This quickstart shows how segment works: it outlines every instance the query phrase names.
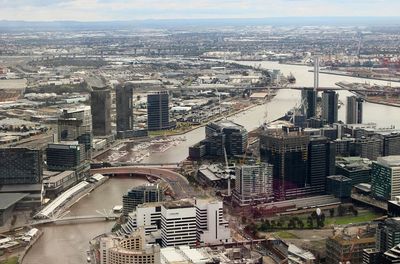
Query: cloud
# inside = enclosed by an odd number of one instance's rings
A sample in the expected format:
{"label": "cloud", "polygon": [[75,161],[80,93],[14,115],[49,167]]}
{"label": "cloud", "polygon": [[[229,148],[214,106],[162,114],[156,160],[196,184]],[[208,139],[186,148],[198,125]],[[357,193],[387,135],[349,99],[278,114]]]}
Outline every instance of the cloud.
{"label": "cloud", "polygon": [[396,0],[240,0],[134,0],[0,0],[0,19],[14,20],[18,19],[27,20],[78,20],[82,21],[105,20],[122,20],[172,18],[252,18],[294,16],[398,16],[397,11],[400,7],[400,1]]}

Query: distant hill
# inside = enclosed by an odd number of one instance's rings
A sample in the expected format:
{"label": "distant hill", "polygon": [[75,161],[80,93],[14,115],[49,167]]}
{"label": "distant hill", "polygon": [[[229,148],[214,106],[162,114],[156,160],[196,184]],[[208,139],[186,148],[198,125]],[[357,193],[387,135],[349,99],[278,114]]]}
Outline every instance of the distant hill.
{"label": "distant hill", "polygon": [[118,21],[91,22],[69,21],[54,21],[50,22],[42,21],[18,21],[0,20],[0,31],[4,32],[11,31],[64,31],[101,30],[119,30],[141,28],[162,28],[166,29],[175,28],[209,27],[270,25],[275,26],[319,26],[323,25],[330,26],[381,26],[398,27],[400,24],[400,17],[278,17],[276,18],[237,19],[173,19]]}

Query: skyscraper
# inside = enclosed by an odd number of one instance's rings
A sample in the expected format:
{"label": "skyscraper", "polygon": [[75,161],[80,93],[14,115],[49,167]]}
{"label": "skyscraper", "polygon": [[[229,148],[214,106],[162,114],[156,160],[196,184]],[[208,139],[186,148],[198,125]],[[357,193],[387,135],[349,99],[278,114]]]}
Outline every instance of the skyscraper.
{"label": "skyscraper", "polygon": [[159,92],[147,95],[147,102],[148,126],[148,130],[162,130],[170,128],[169,115],[169,96],[167,92]]}
{"label": "skyscraper", "polygon": [[42,183],[43,175],[43,154],[41,150],[36,150],[25,148],[0,148],[0,185],[23,184],[33,184]]}
{"label": "skyscraper", "polygon": [[266,163],[273,164],[273,188],[275,199],[283,199],[287,198],[289,194],[288,190],[297,190],[295,189],[306,187],[307,183],[307,172],[308,152],[309,136],[298,130],[298,128],[294,128],[294,131],[287,131],[289,128],[285,128],[280,131],[268,132],[262,135],[260,139],[260,149],[262,157]]}
{"label": "skyscraper", "polygon": [[334,91],[324,91],[322,95],[322,118],[324,119],[330,124],[336,123],[338,120],[338,94]]}
{"label": "skyscraper", "polygon": [[117,126],[117,131],[128,131],[133,130],[133,84],[125,84],[123,85],[118,85],[116,88],[116,112],[117,116],[116,120]]}
{"label": "skyscraper", "polygon": [[362,123],[363,109],[363,103],[362,99],[355,96],[349,96],[351,97],[347,97],[347,103],[346,122],[348,124],[360,124]]}
{"label": "skyscraper", "polygon": [[302,95],[302,112],[306,117],[308,119],[316,116],[317,98],[317,91],[313,90],[315,89],[306,88],[304,89],[303,89],[301,93]]}
{"label": "skyscraper", "polygon": [[329,141],[326,137],[320,136],[311,136],[310,141],[308,147],[308,156],[307,183],[311,186],[317,191],[317,188],[321,194],[325,191],[326,181],[327,176],[334,175],[335,173],[335,147],[334,143]]}
{"label": "skyscraper", "polygon": [[108,87],[98,88],[94,87],[91,93],[91,106],[92,122],[93,132],[94,136],[105,136],[111,134],[111,93]]}

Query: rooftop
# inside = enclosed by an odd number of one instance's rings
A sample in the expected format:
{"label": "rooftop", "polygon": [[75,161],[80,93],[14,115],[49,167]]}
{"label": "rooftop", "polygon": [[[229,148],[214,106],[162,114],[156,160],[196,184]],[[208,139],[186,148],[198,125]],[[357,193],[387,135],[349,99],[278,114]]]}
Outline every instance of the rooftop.
{"label": "rooftop", "polygon": [[179,200],[177,201],[167,202],[163,203],[163,206],[167,209],[171,209],[186,208],[190,208],[195,206],[190,202],[186,200]]}
{"label": "rooftop", "polygon": [[5,210],[21,200],[29,194],[19,193],[0,193],[0,210]]}
{"label": "rooftop", "polygon": [[392,155],[394,156],[378,157],[377,162],[377,163],[382,165],[385,166],[392,167],[396,167],[400,166],[400,155]]}

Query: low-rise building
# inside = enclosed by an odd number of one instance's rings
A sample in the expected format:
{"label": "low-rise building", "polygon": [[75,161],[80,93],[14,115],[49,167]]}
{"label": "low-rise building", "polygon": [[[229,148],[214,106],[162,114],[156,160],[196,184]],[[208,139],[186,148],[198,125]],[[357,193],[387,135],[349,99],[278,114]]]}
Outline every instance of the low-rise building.
{"label": "low-rise building", "polygon": [[146,240],[145,235],[143,229],[138,229],[130,235],[122,238],[120,237],[107,236],[100,239],[100,248],[99,252],[100,264],[160,264],[160,247],[157,245],[150,245],[146,244]]}

